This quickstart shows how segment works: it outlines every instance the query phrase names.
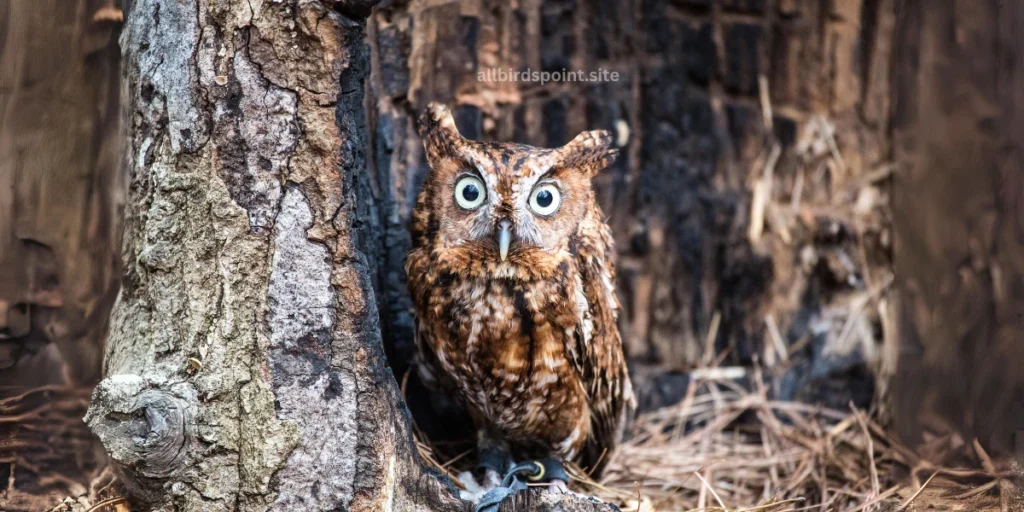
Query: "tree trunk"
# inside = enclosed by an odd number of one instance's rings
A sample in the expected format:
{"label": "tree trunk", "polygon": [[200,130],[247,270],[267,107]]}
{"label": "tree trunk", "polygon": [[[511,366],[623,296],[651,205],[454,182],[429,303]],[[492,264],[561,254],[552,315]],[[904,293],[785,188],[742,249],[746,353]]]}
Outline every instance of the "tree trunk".
{"label": "tree trunk", "polygon": [[370,5],[314,1],[254,3],[140,0],[132,4],[122,38],[124,99],[129,131],[125,153],[129,183],[123,251],[124,281],[112,317],[103,380],[95,390],[87,421],[103,442],[131,496],[153,510],[405,510],[460,511],[469,509],[440,478],[421,467],[411,433],[407,410],[384,356],[362,224],[379,199],[358,186],[366,176],[363,82],[369,65],[362,21]]}
{"label": "tree trunk", "polygon": [[1019,36],[1024,25],[1024,7],[1018,2],[991,1],[938,3],[909,0],[899,2],[900,25],[896,68],[894,129],[897,155],[904,165],[894,184],[899,335],[903,349],[893,390],[899,430],[908,440],[921,441],[923,431],[960,431],[968,439],[977,438],[994,452],[1024,454],[1024,372],[1019,365],[1024,358],[1024,189],[1024,47]]}
{"label": "tree trunk", "polygon": [[0,0],[0,387],[72,383],[92,385],[99,379],[106,319],[117,291],[118,262],[116,220],[118,197],[118,73],[115,31],[119,20],[115,2],[98,0],[24,2]]}
{"label": "tree trunk", "polygon": [[118,61],[116,38],[120,12],[112,0],[49,0],[32,2],[0,0],[0,510],[33,512],[48,509],[66,496],[82,494],[106,459],[81,419],[87,406],[89,389],[99,380],[108,315],[117,292],[118,254],[117,206],[121,200],[118,176]]}

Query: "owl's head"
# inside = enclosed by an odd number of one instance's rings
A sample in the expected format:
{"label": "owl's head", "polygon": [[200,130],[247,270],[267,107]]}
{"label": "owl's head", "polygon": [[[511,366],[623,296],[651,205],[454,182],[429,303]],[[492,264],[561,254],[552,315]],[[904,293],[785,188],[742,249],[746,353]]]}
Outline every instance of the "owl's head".
{"label": "owl's head", "polygon": [[515,264],[533,261],[540,251],[549,254],[565,248],[581,221],[597,210],[590,179],[614,161],[618,151],[611,148],[611,135],[605,131],[584,132],[559,149],[546,149],[511,143],[486,143],[465,139],[459,133],[449,110],[441,104],[431,103],[420,117],[419,128],[431,169],[424,190],[434,242],[443,248],[470,251],[473,255]]}

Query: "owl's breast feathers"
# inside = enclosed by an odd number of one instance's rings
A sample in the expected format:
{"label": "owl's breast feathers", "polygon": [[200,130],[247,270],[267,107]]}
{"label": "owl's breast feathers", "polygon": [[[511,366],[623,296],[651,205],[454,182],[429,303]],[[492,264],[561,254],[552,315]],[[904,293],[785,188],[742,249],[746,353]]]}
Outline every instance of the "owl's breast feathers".
{"label": "owl's breast feathers", "polygon": [[444,250],[431,238],[428,213],[416,211],[413,228],[414,246],[407,259],[408,284],[417,310],[417,341],[421,354],[421,364],[430,364],[432,373],[460,395],[480,423],[535,456],[554,454],[580,462],[584,467],[599,468],[617,442],[634,401],[616,323],[617,301],[614,290],[614,269],[611,262],[611,240],[607,226],[596,219],[586,219],[558,253],[519,251],[503,262],[470,246]]}

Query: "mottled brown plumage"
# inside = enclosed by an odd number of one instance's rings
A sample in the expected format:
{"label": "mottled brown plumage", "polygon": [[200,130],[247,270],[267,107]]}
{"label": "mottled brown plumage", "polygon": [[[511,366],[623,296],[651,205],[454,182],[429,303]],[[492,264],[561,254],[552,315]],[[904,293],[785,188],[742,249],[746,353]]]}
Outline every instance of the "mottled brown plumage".
{"label": "mottled brown plumage", "polygon": [[[481,447],[501,446],[518,459],[554,456],[573,461],[598,471],[619,439],[634,402],[616,322],[618,303],[615,295],[612,238],[594,197],[590,179],[616,158],[608,132],[586,132],[559,149],[544,149],[509,143],[484,143],[461,138],[447,108],[432,103],[420,118],[420,129],[431,170],[412,216],[413,246],[406,263],[409,289],[416,307],[420,368],[428,383],[445,388],[467,405],[479,429]],[[508,253],[501,253],[503,235]]]}

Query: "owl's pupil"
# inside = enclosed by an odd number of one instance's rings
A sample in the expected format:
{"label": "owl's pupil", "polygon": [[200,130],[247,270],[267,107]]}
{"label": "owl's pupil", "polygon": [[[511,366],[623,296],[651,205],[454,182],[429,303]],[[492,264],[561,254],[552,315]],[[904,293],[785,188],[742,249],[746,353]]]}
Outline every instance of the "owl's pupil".
{"label": "owl's pupil", "polygon": [[543,190],[537,193],[536,200],[539,207],[545,208],[551,205],[553,201],[553,196],[551,192],[546,190]]}
{"label": "owl's pupil", "polygon": [[469,184],[464,187],[462,191],[462,195],[464,199],[471,202],[476,200],[480,196],[480,192],[476,185],[472,184]]}

